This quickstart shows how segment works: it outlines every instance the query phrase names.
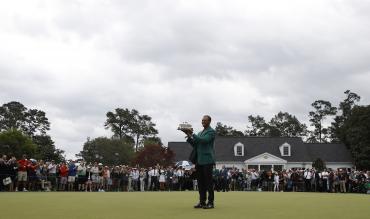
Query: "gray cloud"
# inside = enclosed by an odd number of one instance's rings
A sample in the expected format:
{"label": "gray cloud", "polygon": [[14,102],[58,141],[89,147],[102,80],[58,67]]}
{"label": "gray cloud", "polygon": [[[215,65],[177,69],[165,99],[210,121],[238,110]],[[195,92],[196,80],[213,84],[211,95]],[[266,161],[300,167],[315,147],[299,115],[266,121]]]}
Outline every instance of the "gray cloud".
{"label": "gray cloud", "polygon": [[343,1],[233,1],[122,1],[107,1],[11,1],[0,8],[0,91],[1,104],[13,100],[20,101],[29,107],[39,108],[47,112],[52,124],[50,133],[60,147],[71,157],[80,150],[87,136],[94,137],[111,134],[103,126],[106,112],[118,107],[136,108],[141,112],[152,116],[164,141],[184,139],[176,130],[178,122],[189,121],[199,128],[202,114],[211,114],[214,119],[241,129],[245,128],[248,115],[259,114],[269,118],[280,110],[292,113],[305,122],[311,103],[317,99],[326,99],[338,104],[347,88],[361,95],[363,104],[369,104],[370,54],[369,3],[357,0]]}

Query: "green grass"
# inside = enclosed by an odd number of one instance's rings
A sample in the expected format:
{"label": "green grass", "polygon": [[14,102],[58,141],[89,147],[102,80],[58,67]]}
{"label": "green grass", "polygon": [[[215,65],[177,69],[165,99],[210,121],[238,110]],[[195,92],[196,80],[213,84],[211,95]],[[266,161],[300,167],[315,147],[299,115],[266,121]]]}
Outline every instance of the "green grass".
{"label": "green grass", "polygon": [[219,219],[236,219],[240,218],[257,219],[288,219],[292,218],[297,219],[305,218],[314,219],[322,218],[327,219],[361,219],[370,218],[370,195],[360,194],[292,193],[243,192],[215,193],[215,209],[206,210],[202,209],[193,209],[193,205],[197,202],[198,193],[192,192],[167,192],[103,193],[31,193],[19,192],[17,193],[0,193],[0,218],[25,218],[29,219],[52,218],[119,218],[164,219],[168,218],[175,219],[196,219],[200,218]]}

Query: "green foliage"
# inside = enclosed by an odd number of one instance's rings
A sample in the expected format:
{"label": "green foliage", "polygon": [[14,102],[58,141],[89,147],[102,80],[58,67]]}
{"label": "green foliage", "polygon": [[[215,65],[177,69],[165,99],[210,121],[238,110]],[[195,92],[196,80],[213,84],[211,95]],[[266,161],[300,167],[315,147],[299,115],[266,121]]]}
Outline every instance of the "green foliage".
{"label": "green foliage", "polygon": [[111,130],[114,134],[114,136],[119,137],[117,138],[122,139],[130,134],[131,130],[132,123],[134,123],[134,120],[133,115],[136,111],[131,111],[126,108],[126,109],[117,108],[116,110],[115,108],[115,112],[107,112],[106,116],[107,118],[104,126],[105,126],[106,129],[111,129]]}
{"label": "green foliage", "polygon": [[328,116],[335,115],[337,111],[337,108],[332,106],[330,102],[322,100],[318,100],[311,104],[314,109],[314,111],[310,111],[309,114],[311,124],[314,128],[314,129],[310,134],[309,139],[308,137],[308,142],[327,142],[328,140],[329,135],[328,134],[329,132],[327,128],[323,127],[322,123],[326,118]]}
{"label": "green foliage", "polygon": [[23,154],[25,154],[29,157],[35,156],[37,148],[37,145],[32,142],[31,138],[25,135],[21,132],[15,129],[11,129],[0,133],[0,154],[5,154],[10,156],[14,156],[18,158],[22,157]]}
{"label": "green foliage", "polygon": [[268,124],[264,118],[258,115],[253,117],[252,115],[248,117],[249,122],[251,125],[251,127],[247,127],[246,134],[250,136],[258,136],[281,137],[292,137],[305,136],[307,133],[307,125],[300,123],[298,119],[294,116],[286,112],[280,112],[272,118]]}
{"label": "green foliage", "polygon": [[[2,130],[3,141],[11,143],[2,143],[6,145],[2,147],[5,152],[9,154],[13,154],[19,157],[24,153],[37,159],[62,161],[64,159],[63,155],[64,151],[55,148],[54,142],[52,140],[46,133],[50,128],[50,124],[46,115],[43,111],[36,109],[27,109],[23,104],[13,101],[0,106],[0,133]],[[14,145],[11,147],[7,146]]]}
{"label": "green foliage", "polygon": [[237,130],[230,126],[225,125],[220,122],[217,122],[215,129],[217,135],[220,136],[227,136],[240,137],[244,136],[243,132]]}
{"label": "green foliage", "polygon": [[88,139],[84,144],[83,149],[78,156],[82,157],[86,162],[95,162],[95,161],[110,165],[125,164],[129,164],[131,161],[134,154],[133,150],[133,146],[131,140],[125,139],[111,139],[104,137],[99,137],[92,140]]}
{"label": "green foliage", "polygon": [[352,110],[355,105],[356,107],[356,103],[360,101],[360,96],[355,93],[354,93],[349,90],[345,91],[344,94],[346,94],[346,98],[342,101],[340,102],[338,110],[339,115],[337,115],[334,119],[334,121],[329,129],[331,137],[331,141],[334,142],[338,142],[345,138],[345,131],[343,128],[344,123],[352,113]]}
{"label": "green foliage", "polygon": [[36,159],[40,159],[48,161],[54,160],[58,163],[59,162],[64,161],[64,159],[63,155],[64,151],[59,149],[56,149],[55,146],[54,142],[49,135],[37,135],[32,138],[33,142],[37,145],[36,152],[34,158]]}
{"label": "green foliage", "polygon": [[18,102],[13,101],[2,105],[0,108],[0,131],[15,129],[20,130],[26,134],[32,136],[38,134],[45,134],[50,128],[50,124],[46,116],[45,112],[35,109],[28,109],[22,104]]}
{"label": "green foliage", "polygon": [[163,144],[161,138],[157,137],[144,137],[143,140],[143,145],[157,144],[163,146]]}
{"label": "green foliage", "polygon": [[168,166],[173,165],[175,155],[173,151],[168,148],[162,146],[158,144],[149,144],[147,145],[146,145],[137,152],[133,161],[133,165],[137,165],[141,167],[150,167],[154,166],[158,164],[161,166],[167,167]]}
{"label": "green foliage", "polygon": [[344,122],[342,128],[341,128],[344,135],[340,136],[342,141],[349,147],[353,157],[355,164],[358,169],[370,169],[370,105],[366,106],[355,106],[348,117]]}
{"label": "green foliage", "polygon": [[151,121],[151,117],[147,115],[140,115],[138,111],[134,109],[131,110],[127,109],[117,108],[114,112],[110,112],[106,113],[107,119],[105,123],[105,128],[111,130],[115,136],[121,139],[129,136],[134,139],[135,143],[135,148],[137,152],[140,143],[143,143],[145,138],[151,137],[155,137],[158,132],[155,127],[156,125]]}
{"label": "green foliage", "polygon": [[326,164],[325,163],[321,158],[317,158],[312,164],[312,167],[319,171],[321,171],[325,169],[326,168]]}
{"label": "green foliage", "polygon": [[296,137],[305,136],[307,133],[307,126],[304,124],[300,123],[298,119],[294,116],[286,112],[279,112],[278,114],[273,117],[268,125],[270,130],[270,136],[287,137]]}
{"label": "green foliage", "polygon": [[256,116],[249,115],[251,116],[248,116],[248,120],[251,125],[251,127],[247,127],[247,130],[245,131],[246,135],[251,136],[267,136],[268,124],[266,123],[264,118],[258,115]]}

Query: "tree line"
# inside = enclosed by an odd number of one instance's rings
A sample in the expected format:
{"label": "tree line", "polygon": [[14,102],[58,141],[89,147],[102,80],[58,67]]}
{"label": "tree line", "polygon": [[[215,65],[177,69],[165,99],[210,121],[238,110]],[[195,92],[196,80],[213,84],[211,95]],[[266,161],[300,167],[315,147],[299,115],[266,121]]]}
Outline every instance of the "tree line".
{"label": "tree line", "polygon": [[[169,165],[173,160],[174,155],[171,151],[164,147],[159,137],[157,137],[158,131],[155,127],[156,125],[150,116],[144,114],[140,114],[136,109],[118,108],[113,111],[107,112],[104,127],[111,130],[113,135],[109,137],[98,137],[93,139],[87,138],[87,140],[83,145],[83,149],[76,156],[88,162],[94,162],[96,161],[111,165],[116,164],[155,165],[153,164]],[[0,154],[5,154],[9,156],[14,156],[18,158],[25,154],[30,158],[48,160],[54,160],[57,162],[61,162],[65,160],[64,151],[56,148],[55,144],[48,132],[50,129],[50,123],[44,111],[37,109],[29,109],[19,102],[11,101],[0,106]]]}
{"label": "tree line", "polygon": [[13,101],[12,102],[6,103],[0,106],[0,154],[6,154],[10,156],[14,156],[18,158],[25,154],[36,159],[54,160],[58,162],[64,160],[64,151],[56,148],[55,144],[48,132],[50,129],[50,123],[44,111],[36,109],[29,109],[19,102]]}
{"label": "tree line", "polygon": [[[217,123],[215,129],[218,136],[231,136],[235,137],[250,136],[277,137],[301,137],[308,143],[330,143],[343,142],[350,150],[356,165],[361,168],[370,168],[370,106],[359,106],[360,96],[348,90],[344,92],[345,98],[336,106],[325,100],[317,100],[311,104],[312,110],[308,113],[310,125],[300,122],[297,117],[287,112],[279,112],[269,120],[259,115],[248,115],[248,124],[245,131],[241,131],[220,122]],[[173,161],[174,153],[167,148],[163,146],[154,122],[149,115],[141,114],[137,109],[117,108],[112,111],[107,112],[104,127],[112,132],[111,137],[98,137],[93,139],[87,138],[82,150],[76,156],[90,162],[99,161],[109,164],[135,164],[147,166],[154,164],[168,165]],[[14,101],[1,105],[0,110],[0,153],[12,155],[19,157],[24,153],[37,159],[43,159],[60,161],[64,159],[64,151],[56,148],[54,142],[48,133],[51,124],[43,111],[36,109],[28,109],[23,104]],[[334,118],[328,127],[325,122],[330,117]]]}
{"label": "tree line", "polygon": [[[279,112],[268,121],[263,117],[259,115],[252,115],[248,116],[248,124],[245,132],[237,130],[230,126],[218,122],[216,126],[216,131],[219,136],[253,136],[276,137],[303,137],[308,143],[317,143],[340,142],[342,133],[341,129],[345,122],[351,114],[351,112],[360,100],[360,96],[348,90],[345,92],[346,98],[340,102],[338,107],[332,106],[331,101],[321,100],[317,100],[311,104],[313,109],[308,113],[311,130],[309,129],[307,125],[299,121],[297,117],[287,112]],[[324,124],[325,120],[330,116],[334,117],[333,121],[329,127],[325,127]]]}
{"label": "tree line", "polygon": [[83,150],[76,156],[83,158],[86,162],[91,162],[99,161],[112,165],[124,164],[137,165],[148,167],[158,164],[165,166],[172,164],[174,156],[173,152],[163,146],[161,139],[157,136],[158,132],[156,125],[149,115],[141,114],[137,109],[117,108],[114,110],[106,113],[106,120],[104,124],[104,128],[111,130],[112,134],[111,138],[105,137],[100,137],[93,139],[87,139],[83,146]]}
{"label": "tree line", "polygon": [[[316,100],[311,104],[312,110],[308,113],[309,121],[309,126],[301,122],[293,115],[287,112],[279,112],[268,121],[263,117],[259,115],[254,116],[252,115],[248,116],[248,124],[244,132],[227,125],[220,122],[217,123],[215,129],[218,136],[231,136],[235,137],[248,136],[279,137],[302,137],[308,143],[337,143],[342,142],[349,148],[355,163],[358,168],[370,169],[370,105],[364,106],[357,105],[362,98],[357,94],[348,90],[344,92],[345,98],[340,102],[338,106],[333,106],[330,101],[324,100]],[[330,117],[334,118],[330,125],[325,126],[325,121]],[[311,129],[308,128],[310,125]]]}

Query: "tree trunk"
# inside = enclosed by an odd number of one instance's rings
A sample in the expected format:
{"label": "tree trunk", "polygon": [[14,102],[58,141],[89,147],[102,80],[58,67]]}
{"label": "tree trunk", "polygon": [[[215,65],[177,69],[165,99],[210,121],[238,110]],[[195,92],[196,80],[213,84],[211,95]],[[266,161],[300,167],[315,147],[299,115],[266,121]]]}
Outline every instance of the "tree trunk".
{"label": "tree trunk", "polygon": [[321,122],[320,120],[319,129],[319,142],[322,143],[322,127]]}
{"label": "tree trunk", "polygon": [[136,136],[136,143],[135,150],[137,153],[138,149],[139,139],[140,135],[138,133]]}

